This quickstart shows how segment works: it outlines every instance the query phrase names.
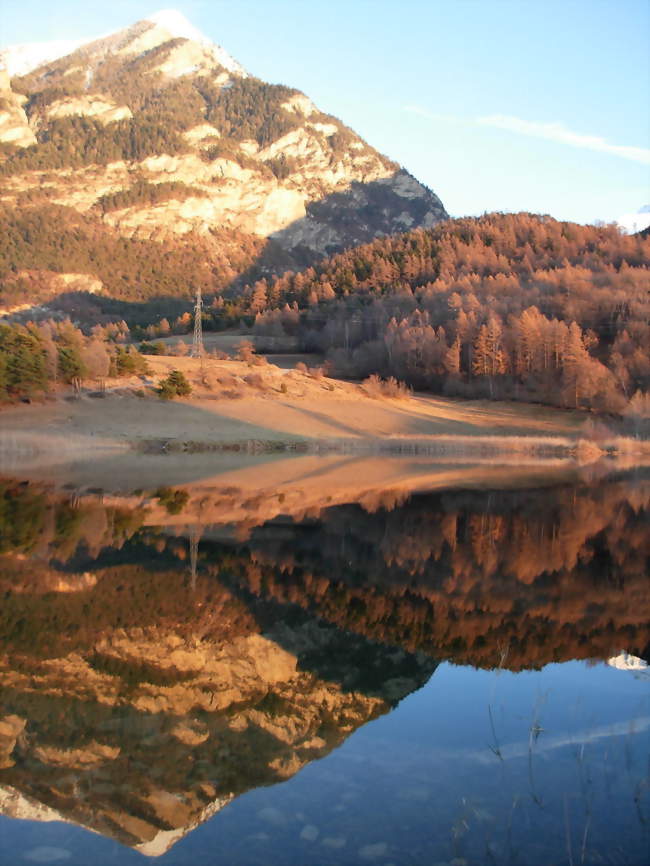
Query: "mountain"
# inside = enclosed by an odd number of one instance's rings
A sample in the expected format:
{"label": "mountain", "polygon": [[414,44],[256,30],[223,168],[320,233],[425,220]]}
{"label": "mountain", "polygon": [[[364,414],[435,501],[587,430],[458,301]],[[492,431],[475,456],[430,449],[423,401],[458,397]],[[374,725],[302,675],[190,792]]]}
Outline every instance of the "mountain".
{"label": "mountain", "polygon": [[[263,636],[252,626],[234,637],[180,635],[172,627],[110,635],[86,656],[67,655],[42,661],[33,658],[0,664],[0,687],[4,698],[0,724],[0,815],[38,821],[65,820],[91,829],[151,856],[159,856],[238,796],[257,787],[283,782],[314,760],[324,757],[364,724],[390,711],[398,701],[426,683],[437,666],[433,660],[359,638],[307,619]],[[367,687],[362,676],[374,673],[373,666],[383,672],[377,687]],[[318,658],[333,657],[325,675],[312,668]],[[35,670],[44,672],[38,690],[26,685]],[[202,599],[211,592],[200,584]]]}
{"label": "mountain", "polygon": [[[73,271],[101,284],[100,293],[135,301],[157,290],[162,245],[166,259],[189,253],[195,267],[182,268],[174,294],[188,294],[187,283],[201,283],[204,291],[216,293],[254,265],[264,273],[310,263],[323,255],[397,231],[433,225],[448,216],[438,197],[402,168],[378,152],[336,118],[321,112],[305,94],[291,87],[266,83],[252,76],[224,50],[201,35],[180,13],[166,10],[116,33],[89,42],[24,45],[6,49],[0,55],[5,67],[0,74],[0,230],[15,238],[0,260],[0,292],[10,273],[13,287],[11,304],[0,294],[0,306],[14,304],[16,274],[26,278],[17,294],[22,302],[42,301],[48,290],[35,297],[28,286],[45,276]],[[114,270],[136,250],[137,273],[127,266],[116,285],[100,260],[108,257]],[[80,232],[96,246],[89,263],[74,245]],[[55,244],[34,233],[34,225],[57,225]],[[68,265],[76,257],[82,267]]]}

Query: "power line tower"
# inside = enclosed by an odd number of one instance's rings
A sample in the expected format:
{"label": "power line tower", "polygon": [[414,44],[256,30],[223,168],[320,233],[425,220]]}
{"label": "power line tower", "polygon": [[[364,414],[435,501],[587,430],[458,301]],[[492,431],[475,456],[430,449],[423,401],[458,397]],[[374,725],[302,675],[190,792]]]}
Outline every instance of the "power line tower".
{"label": "power line tower", "polygon": [[193,343],[190,357],[203,358],[204,354],[204,350],[202,334],[202,310],[203,306],[200,286],[197,290],[195,307],[194,308],[194,328]]}
{"label": "power line tower", "polygon": [[197,572],[199,542],[202,534],[202,527],[198,524],[193,524],[190,529],[190,565],[191,587],[192,592],[194,592],[196,588]]}

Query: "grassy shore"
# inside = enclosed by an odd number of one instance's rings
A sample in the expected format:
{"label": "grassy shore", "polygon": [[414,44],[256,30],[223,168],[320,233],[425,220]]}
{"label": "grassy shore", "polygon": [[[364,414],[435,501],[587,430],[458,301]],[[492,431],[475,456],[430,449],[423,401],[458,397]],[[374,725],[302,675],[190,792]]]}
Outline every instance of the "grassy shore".
{"label": "grassy shore", "polygon": [[[108,380],[103,391],[87,386],[77,398],[65,390],[43,401],[4,408],[0,414],[0,470],[10,473],[47,466],[124,460],[127,452],[185,461],[192,454],[262,455],[284,457],[297,454],[406,457],[416,455],[448,463],[469,461],[475,464],[495,462],[505,466],[524,461],[540,461],[550,465],[568,460],[584,464],[615,457],[629,463],[650,461],[650,443],[584,429],[589,417],[583,413],[525,404],[455,400],[420,394],[397,398],[385,398],[362,385],[330,379],[319,372],[282,368],[254,359],[250,362],[153,356],[148,376]],[[159,382],[173,369],[181,369],[192,385],[192,394],[186,398],[164,402],[157,394]]]}

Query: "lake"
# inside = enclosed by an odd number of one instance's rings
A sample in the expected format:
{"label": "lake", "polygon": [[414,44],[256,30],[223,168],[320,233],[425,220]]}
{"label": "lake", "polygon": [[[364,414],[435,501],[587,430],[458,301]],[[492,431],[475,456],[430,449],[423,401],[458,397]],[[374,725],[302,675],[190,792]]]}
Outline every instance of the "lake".
{"label": "lake", "polygon": [[599,479],[508,489],[508,485],[381,494],[353,501],[274,510],[272,518],[234,486],[220,491],[219,507],[181,487],[158,487],[118,496],[3,479],[0,488],[0,864],[58,863],[67,866],[130,864],[260,866],[364,864],[423,866],[611,864],[643,866],[650,850],[650,475],[640,470]]}

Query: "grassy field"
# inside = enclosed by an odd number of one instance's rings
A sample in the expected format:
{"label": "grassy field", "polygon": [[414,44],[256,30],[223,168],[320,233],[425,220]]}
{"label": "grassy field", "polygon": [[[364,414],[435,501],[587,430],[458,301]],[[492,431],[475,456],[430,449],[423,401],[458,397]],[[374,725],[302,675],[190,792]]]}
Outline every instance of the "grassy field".
{"label": "grassy field", "polygon": [[[180,482],[211,475],[217,451],[237,461],[246,454],[265,453],[265,467],[282,457],[285,450],[322,454],[374,457],[384,465],[388,457],[402,458],[417,455],[443,463],[510,466],[542,460],[548,467],[569,459],[585,464],[603,456],[599,446],[579,439],[587,417],[581,413],[526,404],[455,400],[420,394],[399,398],[374,397],[364,386],[327,378],[317,373],[279,367],[263,361],[205,360],[155,355],[149,359],[151,371],[147,376],[107,380],[105,393],[86,388],[78,399],[64,392],[42,402],[4,408],[0,417],[0,470],[8,474],[74,473],[74,465],[85,466],[84,477],[98,470],[100,460],[127,480],[147,463],[153,473],[160,461],[167,461],[166,476],[172,462],[185,468],[171,472]],[[173,369],[181,369],[192,385],[191,396],[164,402],[157,394],[158,383]],[[206,452],[204,460],[189,461],[192,452]],[[373,485],[382,474],[372,470]]]}
{"label": "grassy field", "polygon": [[[121,441],[157,437],[218,442],[255,439],[297,441],[324,439],[373,439],[391,437],[426,437],[444,435],[576,436],[585,420],[584,414],[527,404],[456,400],[421,394],[400,398],[373,397],[364,386],[260,362],[222,361],[152,355],[148,360],[152,372],[148,376],[106,380],[106,392],[101,396],[91,387],[83,390],[80,399],[72,399],[70,392],[60,392],[55,399],[2,410],[2,430],[72,433]],[[168,402],[159,400],[156,391],[159,382],[174,368],[183,371],[193,388],[189,398]]]}

